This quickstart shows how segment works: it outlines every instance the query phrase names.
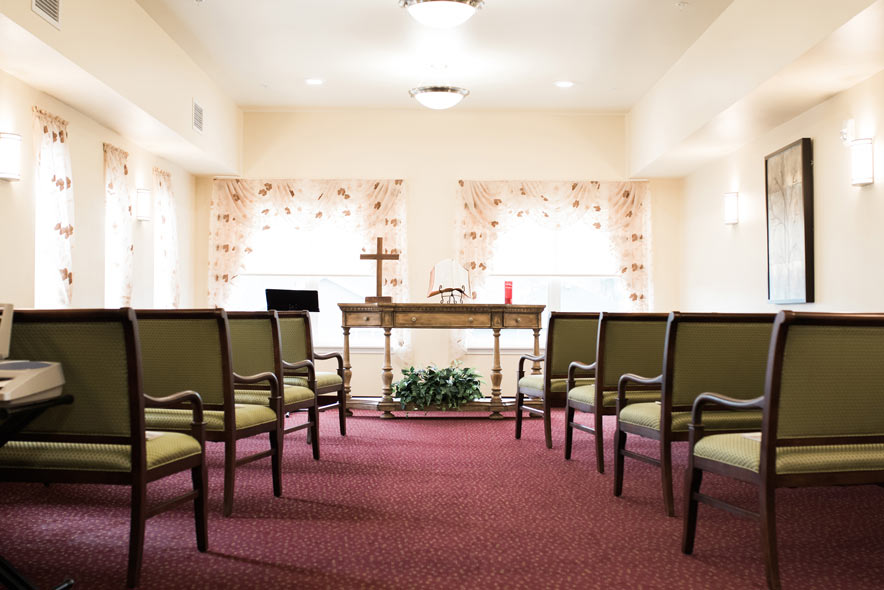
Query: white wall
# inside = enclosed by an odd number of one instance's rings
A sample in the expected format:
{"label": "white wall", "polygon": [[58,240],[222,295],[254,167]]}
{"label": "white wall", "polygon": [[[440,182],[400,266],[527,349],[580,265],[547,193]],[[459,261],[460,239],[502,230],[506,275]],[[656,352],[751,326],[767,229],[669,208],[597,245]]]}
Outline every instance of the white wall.
{"label": "white wall", "polygon": [[[625,116],[621,115],[562,112],[473,111],[457,109],[445,112],[407,110],[342,110],[283,112],[247,112],[244,116],[243,176],[250,178],[405,178],[407,189],[409,280],[412,302],[426,301],[424,287],[431,267],[437,260],[454,256],[454,200],[458,179],[617,180],[626,178]],[[446,363],[449,359],[448,337],[444,332],[414,331],[415,364]],[[354,355],[353,395],[379,394],[381,357],[377,354]],[[671,199],[671,203],[658,203],[656,193],[652,208],[654,222],[670,223],[673,214],[680,211],[679,183],[660,183],[660,194]],[[211,183],[206,179],[199,179],[197,236],[206,236]],[[504,360],[504,394],[512,394],[518,355],[509,354]],[[665,260],[660,265],[671,270],[675,265],[666,266],[677,243],[671,231],[658,231]],[[485,375],[490,389],[490,354],[468,356],[465,361]],[[668,306],[677,294],[677,286],[658,289]],[[197,268],[206,268],[207,254],[203,243],[196,257]],[[205,294],[205,276],[196,277],[198,293]],[[654,194],[658,183],[652,184]]]}
{"label": "white wall", "polygon": [[[683,211],[683,245],[681,285],[681,306],[683,310],[775,311],[783,307],[806,310],[849,311],[884,311],[884,275],[880,271],[879,257],[884,248],[881,221],[884,217],[884,185],[880,176],[884,166],[884,147],[880,138],[884,121],[884,77],[882,73],[832,98],[768,133],[731,156],[704,167],[685,179]],[[764,180],[764,156],[802,137],[813,139],[814,167],[814,238],[816,304],[779,306],[767,303],[766,232]],[[879,183],[861,188],[850,186],[850,151],[840,142],[839,133],[845,119],[855,118],[859,135],[880,136],[876,141],[876,167]],[[726,227],[721,220],[722,192],[740,191],[740,224]]]}
{"label": "white wall", "polygon": [[[136,0],[75,0],[61,3],[61,29],[54,27],[31,10],[31,2],[24,0],[0,0],[0,32],[4,42],[0,52],[0,67],[35,87],[61,97],[95,120],[120,131],[127,136],[200,174],[233,174],[239,170],[241,141],[241,111],[234,102],[145,11]],[[205,109],[205,131],[199,134],[192,129],[192,100],[197,100]]]}
{"label": "white wall", "polygon": [[[17,182],[0,181],[0,253],[3,271],[0,275],[0,301],[13,303],[18,307],[31,307],[34,303],[34,276],[35,162],[32,106],[36,105],[68,121],[75,203],[73,266],[74,279],[73,307],[102,307],[104,303],[104,171],[102,142],[108,142],[129,152],[130,189],[134,191],[136,187],[152,187],[152,168],[156,166],[171,172],[178,217],[181,259],[182,305],[193,305],[193,269],[194,177],[176,165],[158,158],[56,99],[34,89],[0,70],[0,130],[22,134],[22,180]],[[153,222],[138,223],[135,235],[135,270],[133,306],[150,306],[153,301]]]}

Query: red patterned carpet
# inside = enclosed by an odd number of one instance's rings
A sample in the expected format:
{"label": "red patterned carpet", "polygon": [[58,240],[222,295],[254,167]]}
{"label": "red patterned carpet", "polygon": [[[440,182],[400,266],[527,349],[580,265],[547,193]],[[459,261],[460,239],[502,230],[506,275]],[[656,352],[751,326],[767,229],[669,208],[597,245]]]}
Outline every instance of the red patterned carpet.
{"label": "red patterned carpet", "polygon": [[[544,449],[540,420],[527,421],[522,441],[513,440],[514,422],[456,418],[379,420],[374,413],[360,412],[348,422],[348,437],[339,437],[331,414],[322,415],[322,461],[314,462],[301,434],[286,439],[284,497],[272,497],[268,460],[240,467],[234,517],[221,517],[221,446],[209,445],[211,500],[209,553],[196,552],[191,513],[184,507],[148,520],[141,588],[149,589],[224,588],[686,588],[723,590],[765,587],[757,524],[701,505],[696,552],[691,558],[680,553],[681,519],[664,517],[656,469],[628,459],[624,497],[612,497],[612,474],[596,474],[591,437],[576,432],[573,461],[563,460],[563,411],[554,414],[555,449]],[[0,552],[43,589],[71,575],[80,589],[124,588],[128,536],[127,490],[108,486],[4,484],[0,486]],[[790,590],[884,588],[884,487],[778,491],[780,557],[783,585]],[[704,488],[754,508],[755,498],[752,487],[707,476]],[[184,476],[149,488],[156,498],[167,496],[187,484]],[[686,446],[677,446],[679,484]],[[608,423],[609,468],[613,423]],[[650,452],[649,443],[631,442]],[[246,446],[265,445],[264,438]]]}

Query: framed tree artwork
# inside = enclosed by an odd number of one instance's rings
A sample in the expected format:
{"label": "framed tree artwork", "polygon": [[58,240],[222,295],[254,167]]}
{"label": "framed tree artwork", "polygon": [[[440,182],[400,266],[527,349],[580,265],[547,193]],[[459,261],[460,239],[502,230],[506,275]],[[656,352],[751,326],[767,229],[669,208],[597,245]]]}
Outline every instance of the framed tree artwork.
{"label": "framed tree artwork", "polygon": [[814,302],[813,227],[813,196],[812,143],[809,138],[803,138],[765,157],[765,168],[768,262],[768,299],[771,303],[784,304],[805,303]]}

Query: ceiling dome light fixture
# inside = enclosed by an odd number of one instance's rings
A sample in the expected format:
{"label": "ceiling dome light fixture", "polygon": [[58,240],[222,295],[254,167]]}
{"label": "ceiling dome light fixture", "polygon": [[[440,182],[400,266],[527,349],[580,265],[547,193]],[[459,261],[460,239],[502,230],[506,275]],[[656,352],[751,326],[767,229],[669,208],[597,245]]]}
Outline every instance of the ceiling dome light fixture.
{"label": "ceiling dome light fixture", "polygon": [[425,107],[436,110],[442,110],[450,108],[458,104],[469,94],[469,90],[463,88],[450,86],[425,86],[414,88],[409,91],[409,95],[414,98]]}
{"label": "ceiling dome light fixture", "polygon": [[399,4],[407,9],[412,18],[424,25],[435,28],[451,28],[461,25],[472,17],[474,13],[484,5],[484,0],[399,0]]}

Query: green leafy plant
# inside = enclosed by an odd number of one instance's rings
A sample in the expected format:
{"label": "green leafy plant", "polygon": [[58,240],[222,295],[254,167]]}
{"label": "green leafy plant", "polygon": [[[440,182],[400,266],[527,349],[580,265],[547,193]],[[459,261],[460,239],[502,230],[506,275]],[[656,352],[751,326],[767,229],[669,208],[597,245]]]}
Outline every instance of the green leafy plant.
{"label": "green leafy plant", "polygon": [[423,369],[412,367],[402,370],[403,378],[392,385],[393,396],[399,398],[403,410],[410,404],[420,410],[436,407],[443,410],[459,408],[462,404],[482,398],[483,396],[480,390],[481,376],[472,368],[461,367],[459,363],[453,363],[452,365],[441,369],[433,365]]}

